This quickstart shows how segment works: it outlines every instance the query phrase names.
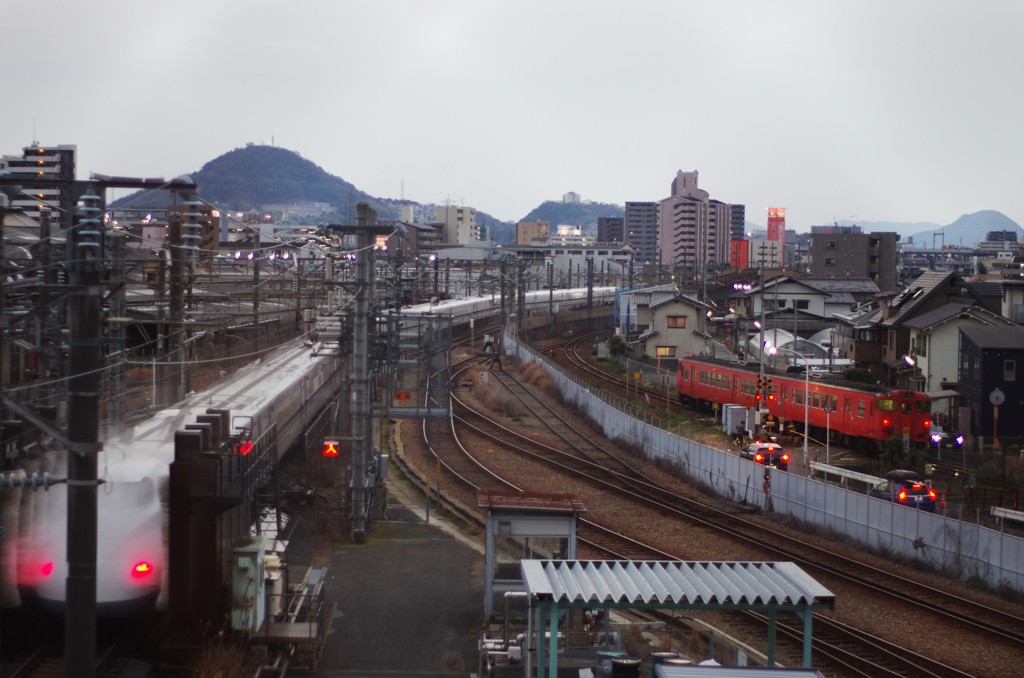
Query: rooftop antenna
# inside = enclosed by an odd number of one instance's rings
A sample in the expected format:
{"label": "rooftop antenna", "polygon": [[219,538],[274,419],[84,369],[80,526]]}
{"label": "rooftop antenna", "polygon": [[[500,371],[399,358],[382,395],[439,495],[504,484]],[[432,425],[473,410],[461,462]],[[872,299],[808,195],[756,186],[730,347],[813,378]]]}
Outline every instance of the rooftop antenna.
{"label": "rooftop antenna", "polygon": [[39,144],[37,137],[36,122],[36,118],[37,117],[33,116],[33,132],[32,136],[33,140],[32,142],[32,146],[38,146]]}

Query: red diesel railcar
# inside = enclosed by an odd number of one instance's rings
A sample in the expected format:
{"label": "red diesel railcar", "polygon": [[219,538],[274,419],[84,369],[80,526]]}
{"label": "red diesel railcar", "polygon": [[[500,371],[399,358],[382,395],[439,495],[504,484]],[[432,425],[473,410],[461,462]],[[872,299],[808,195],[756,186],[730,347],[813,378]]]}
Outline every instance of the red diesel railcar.
{"label": "red diesel railcar", "polygon": [[[832,440],[854,446],[876,446],[891,436],[907,436],[912,444],[927,445],[931,426],[930,397],[924,393],[855,382],[828,375],[811,375],[809,379],[802,373],[786,373],[767,368],[762,386],[762,407],[776,419],[802,430],[806,416],[810,429],[831,430]],[[735,404],[750,408],[755,407],[759,375],[758,366],[698,357],[689,357],[678,360],[677,384],[680,400],[708,404]]]}

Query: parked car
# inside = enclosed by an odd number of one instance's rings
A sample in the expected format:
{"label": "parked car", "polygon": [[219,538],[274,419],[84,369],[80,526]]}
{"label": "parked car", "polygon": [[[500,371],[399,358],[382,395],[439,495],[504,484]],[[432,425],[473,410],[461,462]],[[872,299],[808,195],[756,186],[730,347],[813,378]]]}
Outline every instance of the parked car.
{"label": "parked car", "polygon": [[886,472],[885,480],[872,487],[870,492],[873,496],[911,507],[931,512],[935,512],[937,501],[937,493],[925,483],[915,471],[899,469]]}
{"label": "parked car", "polygon": [[777,443],[769,442],[755,441],[741,450],[740,457],[749,460],[784,471],[788,470],[789,454]]}

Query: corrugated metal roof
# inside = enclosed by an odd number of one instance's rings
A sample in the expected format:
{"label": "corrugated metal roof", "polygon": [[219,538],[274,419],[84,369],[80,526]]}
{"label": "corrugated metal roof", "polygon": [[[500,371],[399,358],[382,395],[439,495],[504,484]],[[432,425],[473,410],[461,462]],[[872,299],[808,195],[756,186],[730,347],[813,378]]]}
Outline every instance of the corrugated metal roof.
{"label": "corrugated metal roof", "polygon": [[513,510],[526,509],[534,511],[546,511],[576,513],[586,512],[585,504],[580,498],[574,495],[550,493],[519,493],[511,491],[493,490],[478,490],[477,495],[478,507],[490,509],[508,509]]}
{"label": "corrugated metal roof", "polygon": [[533,596],[552,599],[556,604],[625,605],[678,607],[697,606],[797,606],[834,607],[835,596],[792,562],[722,562],[524,560],[521,565],[527,591]]}

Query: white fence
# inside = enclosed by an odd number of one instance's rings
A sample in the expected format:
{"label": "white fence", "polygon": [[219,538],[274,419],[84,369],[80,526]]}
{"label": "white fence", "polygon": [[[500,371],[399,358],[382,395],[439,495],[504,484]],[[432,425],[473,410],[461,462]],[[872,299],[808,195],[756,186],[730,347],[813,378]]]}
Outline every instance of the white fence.
{"label": "white fence", "polygon": [[564,373],[555,364],[543,359],[528,346],[519,344],[511,334],[506,334],[502,343],[506,352],[524,361],[534,360],[543,365],[558,385],[563,396],[599,425],[606,436],[640,447],[650,459],[666,459],[677,463],[688,476],[710,486],[723,497],[752,504],[764,509],[770,497],[772,511],[791,515],[809,524],[822,526],[871,547],[916,559],[965,578],[976,577],[993,586],[1005,586],[1024,592],[1024,539],[943,514],[926,512],[849,490],[811,477],[776,471],[771,474],[770,495],[763,490],[763,466],[730,453],[681,437],[654,425],[632,417],[605,402],[600,392]]}

